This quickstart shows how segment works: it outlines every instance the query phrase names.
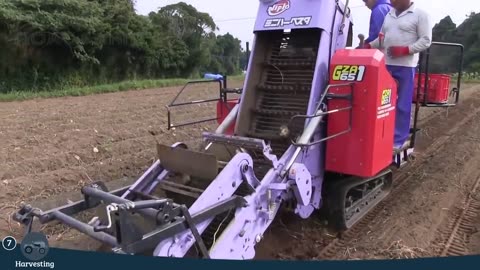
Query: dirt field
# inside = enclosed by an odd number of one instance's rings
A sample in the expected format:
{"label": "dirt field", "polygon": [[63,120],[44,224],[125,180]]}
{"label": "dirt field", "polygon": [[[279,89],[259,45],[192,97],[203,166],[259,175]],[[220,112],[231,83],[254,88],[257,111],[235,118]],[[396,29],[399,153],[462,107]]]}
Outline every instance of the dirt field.
{"label": "dirt field", "polygon": [[[81,186],[96,181],[110,182],[114,180],[118,186],[132,183],[154,162],[156,150],[155,145],[156,141],[170,145],[178,141],[184,142],[194,149],[201,141],[201,132],[216,126],[214,122],[167,130],[167,112],[166,107],[174,98],[182,87],[167,88],[79,97],[36,100],[21,102],[1,103],[0,110],[0,183],[2,192],[0,194],[0,236],[9,234],[19,237],[23,233],[21,227],[10,220],[10,214],[20,202],[34,203],[40,200],[49,200],[60,194],[71,192],[78,196]],[[172,124],[180,124],[186,121],[196,121],[215,117],[215,103],[206,103],[194,106],[172,107]],[[176,104],[204,99],[218,98],[218,83],[211,83],[190,86],[177,98]],[[55,247],[56,240],[63,242],[57,246],[72,248],[98,248],[90,245],[89,239],[84,242],[75,237],[79,234],[74,231],[66,235],[64,229],[58,227],[46,229],[51,235],[50,240]],[[229,87],[242,87],[242,81],[229,81]],[[54,202],[64,204],[66,201]],[[60,196],[64,199],[72,197]]]}
{"label": "dirt field", "polygon": [[[0,107],[0,187],[0,236],[11,235],[20,238],[23,232],[21,227],[9,218],[21,201],[32,203],[70,192],[79,193],[79,188],[93,181],[116,181],[120,184],[130,183],[140,176],[154,161],[156,140],[167,145],[181,140],[194,147],[200,143],[199,139],[202,131],[212,129],[216,123],[167,130],[167,112],[164,106],[172,100],[180,88],[168,88],[90,96],[2,103]],[[388,198],[382,213],[369,223],[368,228],[335,255],[333,259],[396,258],[423,256],[435,256],[443,240],[436,231],[448,226],[449,219],[458,211],[475,181],[480,177],[480,85],[464,85],[461,103],[458,108],[422,110],[420,128],[424,128],[418,142],[417,160],[402,170],[408,170],[412,176],[402,186],[401,191]],[[301,221],[295,217],[281,215],[257,250],[259,259],[322,259],[319,252],[332,238],[318,220]],[[47,228],[51,244],[58,247],[95,250],[100,245],[74,231],[57,226]],[[174,123],[187,119],[191,121],[215,116],[214,102],[200,106],[172,109]],[[212,98],[218,96],[214,85],[189,88],[188,100],[184,95],[179,98],[178,102]],[[480,254],[480,236],[472,231],[471,253]],[[240,81],[230,82],[230,87],[242,86]],[[480,230],[480,221],[477,217],[477,230]]]}

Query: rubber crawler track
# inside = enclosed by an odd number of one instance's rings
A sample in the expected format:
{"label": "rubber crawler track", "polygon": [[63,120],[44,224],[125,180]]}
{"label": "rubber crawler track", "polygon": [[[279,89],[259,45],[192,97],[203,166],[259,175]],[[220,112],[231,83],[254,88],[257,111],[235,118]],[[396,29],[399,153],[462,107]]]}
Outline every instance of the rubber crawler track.
{"label": "rubber crawler track", "polygon": [[[341,251],[346,249],[348,247],[348,243],[353,240],[359,235],[369,228],[367,227],[375,217],[380,214],[380,213],[387,204],[388,203],[385,199],[376,206],[355,225],[349,230],[340,235],[340,237],[336,238],[329,243],[320,253],[317,259],[327,259],[332,258]],[[409,186],[405,184],[414,177],[408,176],[399,176],[394,178],[394,186],[389,197],[400,193]]]}
{"label": "rubber crawler track", "polygon": [[475,185],[464,201],[463,207],[459,208],[451,219],[447,226],[439,231],[439,239],[435,241],[435,246],[440,247],[440,256],[460,256],[467,255],[468,251],[467,245],[471,234],[475,233],[475,219],[480,211],[480,198],[476,194],[480,188],[480,176],[476,181]]}
{"label": "rubber crawler track", "polygon": [[[351,241],[357,238],[357,236],[367,232],[371,223],[389,203],[388,198],[395,198],[399,194],[406,190],[411,179],[414,179],[414,174],[408,174],[408,170],[396,172],[398,173],[393,180],[393,187],[389,196],[378,204],[355,225],[349,230],[344,232],[338,237],[334,239],[323,248],[315,259],[319,260],[332,259],[338,254],[346,249]],[[445,145],[455,133],[465,126],[480,112],[479,107],[476,110],[455,125],[455,127],[449,131],[447,135],[437,138],[424,152],[422,156],[426,158],[417,159],[417,162],[422,163],[426,161],[428,157],[442,150]],[[464,229],[470,228],[470,226],[461,224],[457,227],[466,228]],[[469,212],[465,217],[470,217],[471,213]],[[480,206],[478,201],[474,206]],[[456,249],[454,245],[452,250]]]}

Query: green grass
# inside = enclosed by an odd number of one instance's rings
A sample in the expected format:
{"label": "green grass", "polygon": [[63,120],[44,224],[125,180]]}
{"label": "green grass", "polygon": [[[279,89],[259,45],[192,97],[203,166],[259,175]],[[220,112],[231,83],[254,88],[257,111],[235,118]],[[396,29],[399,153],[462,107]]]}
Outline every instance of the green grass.
{"label": "green grass", "polygon": [[473,84],[480,84],[480,79],[469,79],[465,80],[462,80],[462,83]]}
{"label": "green grass", "polygon": [[[37,92],[31,91],[18,91],[6,93],[0,93],[0,102],[20,101],[39,98],[52,98],[72,96],[82,96],[98,94],[119,92],[123,91],[138,90],[167,87],[181,86],[193,79],[163,79],[161,80],[146,80],[128,81],[111,84],[99,85],[87,87],[62,89],[63,90],[41,91]],[[232,76],[228,77],[228,81],[236,81],[244,79],[244,75],[240,75],[238,76]]]}
{"label": "green grass", "polygon": [[[466,73],[462,73],[462,77],[461,82],[464,83],[470,83],[474,84],[476,83],[480,83],[480,73],[476,72],[472,72],[470,73],[464,72]],[[452,83],[453,81],[457,82],[456,81],[458,74],[459,73],[456,73],[451,75],[452,77]]]}
{"label": "green grass", "polygon": [[[58,90],[36,92],[32,91],[18,91],[7,93],[0,93],[0,102],[18,101],[39,98],[51,98],[73,96],[82,96],[106,93],[156,88],[182,86],[192,79],[164,79],[162,80],[146,80],[128,81],[111,84],[99,85],[89,87],[73,88]],[[476,73],[465,73],[462,78],[462,83],[480,83],[480,74]],[[232,76],[228,77],[228,81],[238,81],[244,79],[244,75],[239,75],[237,76]],[[456,74],[452,74],[452,82],[454,82],[456,78]]]}

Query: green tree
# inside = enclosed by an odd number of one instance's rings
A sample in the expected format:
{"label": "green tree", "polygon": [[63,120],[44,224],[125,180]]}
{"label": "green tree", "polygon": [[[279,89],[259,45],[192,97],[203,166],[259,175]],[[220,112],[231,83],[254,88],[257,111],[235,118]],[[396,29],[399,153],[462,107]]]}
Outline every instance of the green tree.
{"label": "green tree", "polygon": [[[440,42],[450,42],[459,43],[464,46],[464,70],[468,72],[476,72],[480,71],[480,13],[470,13],[464,22],[457,27],[453,22],[449,16],[448,16],[435,25],[433,31],[433,40]],[[460,54],[456,48],[444,48],[437,46],[433,46],[431,52],[431,62],[432,72],[456,72]]]}
{"label": "green tree", "polygon": [[212,55],[210,63],[207,67],[210,72],[222,73],[227,74],[236,74],[240,72],[242,68],[241,63],[241,59],[243,55],[241,44],[240,40],[228,33],[224,35],[220,35],[216,37],[215,44],[211,51],[212,51]]}
{"label": "green tree", "polygon": [[207,65],[209,61],[210,55],[209,51],[213,45],[211,41],[215,36],[214,32],[218,29],[213,19],[209,14],[198,11],[196,8],[183,2],[178,2],[180,3],[165,6],[156,13],[154,12],[150,13],[150,17],[154,25],[165,30],[169,36],[174,36],[182,40],[189,49],[189,55],[185,62],[185,67],[182,73],[183,76],[189,76],[196,75],[201,67]]}
{"label": "green tree", "polygon": [[183,2],[166,6],[146,16],[136,14],[134,0],[10,0],[0,2],[0,56],[3,60],[0,64],[0,91],[5,92],[15,90],[44,90],[75,86],[81,86],[135,79],[200,76],[199,72],[207,72],[211,67],[226,73],[235,73],[240,69],[239,56],[241,52],[239,41],[230,35],[216,37],[215,32],[218,28],[211,16]]}

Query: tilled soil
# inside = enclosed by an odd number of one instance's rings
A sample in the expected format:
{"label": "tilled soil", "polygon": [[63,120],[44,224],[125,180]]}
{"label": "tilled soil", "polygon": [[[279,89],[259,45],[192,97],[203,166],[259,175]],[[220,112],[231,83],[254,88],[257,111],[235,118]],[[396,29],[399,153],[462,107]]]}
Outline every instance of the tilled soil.
{"label": "tilled soil", "polygon": [[[56,203],[65,204],[70,197],[64,195],[69,192],[74,195],[79,195],[81,187],[89,183],[100,181],[108,183],[115,181],[117,186],[129,184],[138,178],[155,161],[156,141],[169,145],[179,141],[184,142],[192,148],[197,148],[201,142],[201,132],[212,130],[216,125],[215,121],[168,130],[166,105],[171,103],[182,87],[166,88],[77,97],[32,100],[28,101],[1,103],[0,110],[0,217],[0,235],[12,235],[20,238],[24,230],[11,220],[11,215],[22,201],[33,205],[40,200],[47,201],[53,198],[62,198]],[[177,125],[216,117],[215,102],[194,105],[176,106],[170,109],[172,124]],[[218,83],[190,85],[177,99],[175,104],[208,99],[219,98]],[[63,240],[74,239],[79,233],[69,231],[69,235],[65,235],[67,229],[59,226],[46,229],[54,247],[59,240],[58,247],[93,248],[79,240],[63,245]],[[242,87],[242,81],[229,81],[229,87]]]}
{"label": "tilled soil", "polygon": [[[116,185],[131,183],[143,173],[155,160],[155,141],[167,144],[182,141],[195,148],[199,145],[202,131],[211,130],[215,127],[215,122],[167,130],[167,111],[165,107],[175,96],[181,88],[167,88],[89,96],[2,103],[0,107],[0,187],[0,236],[11,235],[21,238],[24,229],[10,219],[11,215],[22,201],[30,203],[52,198],[62,198],[62,205],[70,192],[77,194],[83,185],[99,180]],[[401,170],[410,172],[410,178],[399,192],[387,198],[387,205],[375,219],[354,239],[346,247],[338,249],[335,259],[394,258],[422,256],[436,256],[442,244],[438,231],[447,224],[456,208],[460,207],[472,185],[480,175],[480,111],[480,87],[476,85],[464,85],[460,105],[450,109],[421,109],[419,128],[423,129],[418,141],[417,160]],[[320,252],[335,236],[329,233],[320,219],[300,220],[296,216],[280,215],[257,249],[258,259],[321,259]],[[77,249],[98,250],[100,245],[87,237],[61,226],[48,226],[46,230],[52,246]],[[215,117],[215,102],[201,105],[175,108],[171,111],[174,124]],[[217,85],[199,85],[187,89],[177,102],[183,102],[218,97]],[[471,253],[480,254],[480,237],[473,233],[470,241]],[[240,87],[242,82],[231,82],[231,87]]]}

